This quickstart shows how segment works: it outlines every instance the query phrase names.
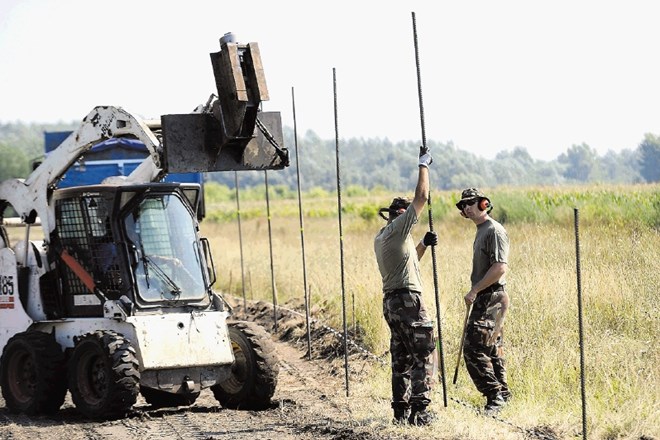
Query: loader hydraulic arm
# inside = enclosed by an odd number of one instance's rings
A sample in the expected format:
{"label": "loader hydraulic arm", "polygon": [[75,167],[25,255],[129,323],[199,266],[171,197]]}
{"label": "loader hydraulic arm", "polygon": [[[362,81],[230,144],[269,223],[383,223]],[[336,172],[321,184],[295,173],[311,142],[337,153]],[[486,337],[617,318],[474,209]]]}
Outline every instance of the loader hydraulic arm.
{"label": "loader hydraulic arm", "polygon": [[0,200],[10,203],[18,215],[26,222],[34,221],[35,216],[40,217],[44,231],[50,233],[54,227],[54,211],[48,209],[48,202],[52,188],[61,176],[95,144],[105,139],[130,135],[142,141],[147,147],[150,153],[150,158],[158,167],[162,153],[160,144],[153,132],[148,128],[144,122],[119,107],[100,106],[93,109],[83,120],[80,125],[61,145],[45,158],[43,162],[25,179],[11,179],[0,183]]}
{"label": "loader hydraulic arm", "polygon": [[106,183],[142,183],[158,181],[168,173],[181,173],[238,170],[256,170],[281,169],[289,165],[288,152],[283,146],[280,112],[260,112],[261,101],[269,99],[257,43],[237,44],[230,33],[220,39],[221,51],[210,55],[218,94],[212,95],[205,104],[187,114],[162,115],[158,121],[148,122],[118,107],[106,106],[95,107],[82,121],[79,127],[25,179],[11,179],[0,183],[0,216],[9,203],[25,223],[33,223],[37,215],[41,220],[45,237],[49,237],[55,226],[54,210],[49,204],[51,194],[61,176],[96,143],[114,137],[129,137],[140,140],[148,149],[149,155],[135,171],[125,178],[109,178]]}

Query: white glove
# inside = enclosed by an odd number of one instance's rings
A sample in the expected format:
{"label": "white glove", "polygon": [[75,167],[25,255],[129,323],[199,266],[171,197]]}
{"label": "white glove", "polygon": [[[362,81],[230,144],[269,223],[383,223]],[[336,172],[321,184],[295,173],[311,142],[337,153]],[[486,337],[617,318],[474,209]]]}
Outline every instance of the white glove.
{"label": "white glove", "polygon": [[432,162],[433,160],[431,154],[430,156],[430,151],[428,148],[420,147],[419,162],[419,166],[423,166],[428,168],[428,167]]}

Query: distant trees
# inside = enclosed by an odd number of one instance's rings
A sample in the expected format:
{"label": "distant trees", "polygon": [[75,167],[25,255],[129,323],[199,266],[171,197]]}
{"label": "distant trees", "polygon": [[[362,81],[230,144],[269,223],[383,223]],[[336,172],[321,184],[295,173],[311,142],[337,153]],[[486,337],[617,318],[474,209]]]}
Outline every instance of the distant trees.
{"label": "distant trees", "polygon": [[569,148],[566,153],[562,153],[558,158],[558,162],[566,166],[564,175],[567,179],[582,182],[587,182],[590,178],[592,172],[597,162],[597,158],[598,156],[596,150],[590,147],[587,144],[583,143],[579,145],[574,145]]}
{"label": "distant trees", "polygon": [[559,184],[563,182],[564,178],[561,172],[561,166],[556,162],[535,161],[524,147],[515,147],[512,152],[505,151],[498,153],[493,161],[488,164],[492,170],[494,180],[502,185],[510,185],[515,186],[524,181],[528,185]]}
{"label": "distant trees", "polygon": [[646,134],[644,139],[638,148],[639,154],[640,175],[648,182],[656,182],[660,181],[660,137],[650,134]]}
{"label": "distant trees", "polygon": [[[541,185],[553,186],[568,183],[585,183],[589,182],[616,183],[660,182],[660,136],[647,134],[635,150],[624,150],[619,153],[611,151],[601,157],[587,144],[572,145],[554,161],[535,160],[522,145],[497,154],[494,159],[486,159],[458,148],[452,143],[428,142],[434,158],[432,177],[432,187],[444,190],[460,189],[470,186],[494,187],[500,185],[516,186]],[[389,190],[410,193],[415,185],[419,143],[411,141],[393,142],[386,138],[352,138],[340,140],[340,170],[343,187],[384,188]],[[44,154],[44,131],[63,131],[77,128],[78,123],[62,124],[44,124],[0,123],[0,181],[12,177],[28,177],[32,161]],[[305,191],[315,188],[333,192],[336,188],[336,152],[334,140],[322,139],[311,130],[298,138],[301,185]],[[291,166],[286,169],[268,172],[269,185],[295,189],[297,184],[293,128],[284,127],[284,145],[290,150]],[[265,185],[264,171],[238,172],[240,187],[256,187]],[[207,178],[233,189],[236,175],[231,172],[208,173]]]}
{"label": "distant trees", "polygon": [[597,161],[597,165],[591,176],[593,181],[606,182],[629,183],[638,183],[643,182],[643,178],[641,177],[639,168],[637,165],[639,162],[639,151],[626,149],[618,153],[610,151]]}
{"label": "distant trees", "polygon": [[22,178],[26,177],[30,170],[30,166],[28,162],[28,159],[24,152],[6,144],[7,143],[0,142],[0,158],[4,158],[0,162],[0,179],[4,180],[11,178]]}
{"label": "distant trees", "polygon": [[10,178],[25,178],[32,171],[32,162],[42,157],[44,153],[44,131],[61,131],[72,130],[76,128],[78,124],[73,123],[47,124],[26,124],[18,122],[19,123],[0,123],[0,181]]}

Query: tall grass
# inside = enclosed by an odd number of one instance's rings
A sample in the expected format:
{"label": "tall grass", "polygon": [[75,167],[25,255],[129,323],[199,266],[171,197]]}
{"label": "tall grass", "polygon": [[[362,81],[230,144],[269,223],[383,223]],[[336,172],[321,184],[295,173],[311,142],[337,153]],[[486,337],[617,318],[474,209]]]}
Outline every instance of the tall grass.
{"label": "tall grass", "polygon": [[[660,227],[660,185],[606,185],[515,188],[500,187],[494,190],[486,189],[486,193],[496,195],[493,200],[497,208],[497,217],[502,223],[567,224],[573,220],[573,208],[579,208],[584,222],[604,222],[611,225],[629,226],[640,225]],[[376,218],[378,206],[387,206],[394,194],[380,188],[369,191],[351,185],[344,193],[343,212],[355,214],[367,220]],[[236,191],[210,181],[205,187],[209,220],[218,222],[235,220],[237,216],[235,208]],[[336,192],[329,192],[320,188],[313,188],[303,194],[305,217],[336,217],[337,201]],[[282,186],[276,186],[270,189],[269,198],[279,202],[273,206],[273,211],[281,216],[298,215],[297,193]],[[239,197],[243,202],[241,218],[263,217],[264,186],[241,190]],[[433,191],[433,214],[436,221],[455,216],[455,204],[461,196],[458,191]]]}
{"label": "tall grass", "polygon": [[[512,243],[507,281],[512,303],[505,328],[507,366],[514,399],[501,416],[521,428],[548,426],[559,436],[570,438],[581,431],[580,368],[573,207],[579,207],[588,428],[591,439],[638,439],[643,435],[660,438],[660,352],[658,344],[660,314],[656,297],[660,288],[660,230],[660,186],[564,188],[499,189],[489,192],[496,207],[492,214],[505,224]],[[344,202],[343,231],[345,291],[350,332],[359,331],[364,345],[379,356],[388,353],[389,332],[382,317],[381,283],[373,251],[373,236],[385,222],[374,215],[379,206],[386,206],[393,195],[347,197]],[[449,397],[480,406],[484,403],[462,366],[456,386],[451,385],[465,309],[462,298],[469,288],[472,242],[475,230],[473,223],[459,217],[453,205],[459,194],[433,192],[434,226],[441,240],[436,250],[444,352]],[[323,321],[341,328],[341,277],[336,200],[331,197],[303,198],[306,267],[312,306]],[[303,274],[297,200],[284,198],[271,202],[274,268],[279,304],[301,305],[303,295]],[[264,200],[241,201],[246,297],[271,301],[272,297],[267,221]],[[211,213],[201,230],[211,240],[221,291],[242,295],[241,256],[234,200],[209,204]],[[441,387],[437,386],[433,404],[444,422],[435,427],[437,438],[523,438],[518,430],[476,416],[462,407],[442,408]],[[359,406],[354,412],[370,423],[385,424],[390,420],[388,368],[376,370],[370,378],[355,384],[352,402]],[[431,257],[427,254],[422,263],[425,301],[433,317],[436,313]],[[426,214],[413,234],[419,239],[429,226]],[[380,403],[359,405],[367,397]]]}

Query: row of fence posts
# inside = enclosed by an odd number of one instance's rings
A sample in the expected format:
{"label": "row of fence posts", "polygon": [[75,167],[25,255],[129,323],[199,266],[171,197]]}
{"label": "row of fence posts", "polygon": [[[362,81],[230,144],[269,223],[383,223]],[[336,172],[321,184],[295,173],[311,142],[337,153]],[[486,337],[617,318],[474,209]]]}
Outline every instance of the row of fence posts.
{"label": "row of fence posts", "polygon": [[[337,76],[335,67],[333,70],[333,87],[337,194],[339,234],[342,312],[345,385],[346,397],[350,396],[349,368],[347,343],[348,337],[346,310],[345,275],[344,265],[341,184],[340,149],[338,121]],[[310,298],[307,279],[304,227],[297,126],[294,88],[292,86],[292,107],[294,127],[294,139],[296,159],[297,190],[300,230],[307,344],[307,358],[311,359],[312,352],[310,314]],[[574,212],[575,223],[576,265],[578,304],[578,317],[580,360],[580,382],[582,409],[582,437],[587,438],[587,416],[585,382],[583,317],[579,233],[579,210],[575,207]],[[441,318],[440,299],[438,285],[436,247],[432,247],[432,258],[433,276],[436,310],[436,318],[438,325],[438,346],[444,407],[447,407],[447,397]],[[277,333],[278,305],[274,268],[268,178],[268,172],[264,171],[267,213],[273,307],[274,329]],[[412,11],[412,20],[418,90],[422,143],[422,148],[427,149],[426,138],[418,40],[415,13]],[[247,310],[242,232],[241,225],[238,172],[235,173],[236,202],[241,264],[242,290],[244,309]],[[432,200],[429,192],[428,205],[429,230],[433,231]],[[355,329],[355,298],[352,294],[352,309],[353,329]]]}

